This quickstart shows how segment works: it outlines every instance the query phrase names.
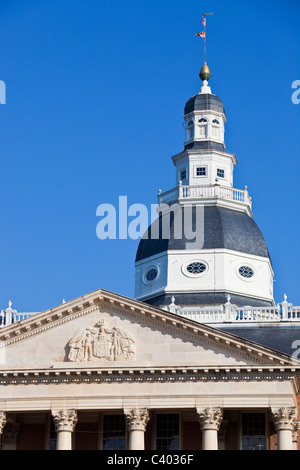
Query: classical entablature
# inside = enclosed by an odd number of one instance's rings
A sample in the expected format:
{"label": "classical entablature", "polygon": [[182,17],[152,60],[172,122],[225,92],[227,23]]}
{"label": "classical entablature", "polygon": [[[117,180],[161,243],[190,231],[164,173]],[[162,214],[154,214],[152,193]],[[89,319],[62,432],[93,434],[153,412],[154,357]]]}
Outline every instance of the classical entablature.
{"label": "classical entablature", "polygon": [[126,416],[137,415],[143,410],[194,410],[201,410],[201,417],[208,406],[223,410],[235,409],[294,410],[296,406],[297,376],[300,363],[289,356],[236,336],[128,298],[102,290],[99,290],[46,311],[1,330],[0,366],[0,385],[6,385],[1,390],[0,408],[4,413],[40,412],[49,410],[55,417],[64,416],[66,410],[87,411],[126,410]]}

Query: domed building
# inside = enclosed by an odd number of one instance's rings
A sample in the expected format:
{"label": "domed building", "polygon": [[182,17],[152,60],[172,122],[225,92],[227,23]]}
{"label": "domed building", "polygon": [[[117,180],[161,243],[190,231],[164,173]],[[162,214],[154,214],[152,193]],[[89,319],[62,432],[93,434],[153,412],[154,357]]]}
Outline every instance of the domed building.
{"label": "domed building", "polygon": [[0,449],[5,450],[90,450],[111,451],[97,453],[103,464],[139,463],[145,454],[131,454],[129,462],[120,450],[151,451],[152,463],[172,463],[187,463],[187,457],[196,460],[193,450],[299,450],[300,384],[300,309],[287,302],[286,296],[281,304],[275,305],[273,297],[273,271],[270,257],[263,235],[253,219],[251,199],[246,189],[233,188],[233,172],[237,162],[235,155],[226,151],[224,137],[226,118],[222,101],[212,93],[208,83],[210,73],[206,63],[199,74],[204,83],[199,93],[186,102],[184,113],[186,132],[184,150],[172,158],[175,168],[175,188],[159,194],[158,218],[152,223],[139,244],[136,256],[135,299],[100,289],[38,313],[17,313],[10,300],[8,307],[0,312]]}
{"label": "domed building", "polygon": [[172,158],[175,168],[176,187],[158,195],[159,217],[151,226],[140,242],[135,261],[136,276],[135,287],[135,298],[151,305],[162,307],[170,305],[173,298],[178,306],[204,306],[225,304],[230,297],[232,303],[238,306],[274,306],[273,291],[273,271],[270,256],[263,236],[253,218],[251,198],[246,187],[242,190],[233,188],[233,175],[237,160],[236,156],[226,150],[224,137],[226,119],[225,110],[221,99],[212,93],[207,81],[210,76],[208,66],[201,70],[200,76],[204,81],[199,93],[188,100],[184,108],[185,136],[184,150]]}

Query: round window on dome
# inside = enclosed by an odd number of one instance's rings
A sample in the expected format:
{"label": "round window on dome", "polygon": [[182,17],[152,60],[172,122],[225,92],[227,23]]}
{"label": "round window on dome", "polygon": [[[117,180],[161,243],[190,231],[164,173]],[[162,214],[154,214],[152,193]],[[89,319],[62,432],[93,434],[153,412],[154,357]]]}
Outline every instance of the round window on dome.
{"label": "round window on dome", "polygon": [[198,261],[194,261],[196,262],[188,263],[190,264],[186,265],[185,270],[186,273],[192,276],[196,276],[201,274],[205,272],[207,269],[207,265],[202,262]]}
{"label": "round window on dome", "polygon": [[254,277],[254,271],[251,267],[247,266],[241,266],[238,270],[240,276],[246,279],[250,279]]}
{"label": "round window on dome", "polygon": [[154,282],[157,278],[159,273],[158,269],[156,266],[152,266],[146,271],[144,275],[144,279],[145,283],[149,284],[150,283]]}

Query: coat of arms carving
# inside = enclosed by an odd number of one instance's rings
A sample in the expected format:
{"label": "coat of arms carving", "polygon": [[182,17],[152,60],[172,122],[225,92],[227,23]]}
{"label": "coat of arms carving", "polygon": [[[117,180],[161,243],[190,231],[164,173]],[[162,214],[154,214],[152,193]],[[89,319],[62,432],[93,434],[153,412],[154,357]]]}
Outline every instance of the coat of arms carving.
{"label": "coat of arms carving", "polygon": [[121,361],[132,360],[135,355],[135,341],[130,333],[126,330],[122,330],[116,327],[109,328],[104,325],[104,321],[100,321],[93,327],[88,328],[71,339],[69,343],[69,350],[68,359],[72,362],[85,362],[97,359],[105,359],[109,361]]}

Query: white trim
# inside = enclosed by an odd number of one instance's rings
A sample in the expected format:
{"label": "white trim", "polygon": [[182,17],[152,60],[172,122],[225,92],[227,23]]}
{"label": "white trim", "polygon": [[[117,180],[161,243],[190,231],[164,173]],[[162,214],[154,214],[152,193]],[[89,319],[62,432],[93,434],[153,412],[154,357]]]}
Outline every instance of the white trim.
{"label": "white trim", "polygon": [[[228,179],[226,177],[226,170],[225,168],[217,167],[216,168],[216,178],[221,178],[219,179],[224,180]],[[223,177],[218,175],[218,171],[222,171],[224,172],[224,176]]]}
{"label": "white trim", "polygon": [[[209,175],[208,169],[208,165],[206,163],[205,165],[201,165],[197,164],[199,165],[194,165],[194,177],[197,178],[207,178]],[[204,168],[205,170],[205,175],[197,175],[197,169],[199,168]]]}
{"label": "white trim", "polygon": [[187,254],[198,257],[201,251],[201,256],[207,254],[228,254],[233,255],[237,257],[243,256],[245,258],[251,259],[259,261],[267,261],[271,268],[271,264],[269,257],[265,257],[251,254],[223,248],[215,248],[213,249],[208,249],[194,250],[190,249],[180,250],[167,250],[163,252],[158,253],[150,257],[140,260],[136,262],[136,266],[143,265],[141,264],[147,263],[152,260],[157,260],[155,259],[171,255],[187,255]]}

